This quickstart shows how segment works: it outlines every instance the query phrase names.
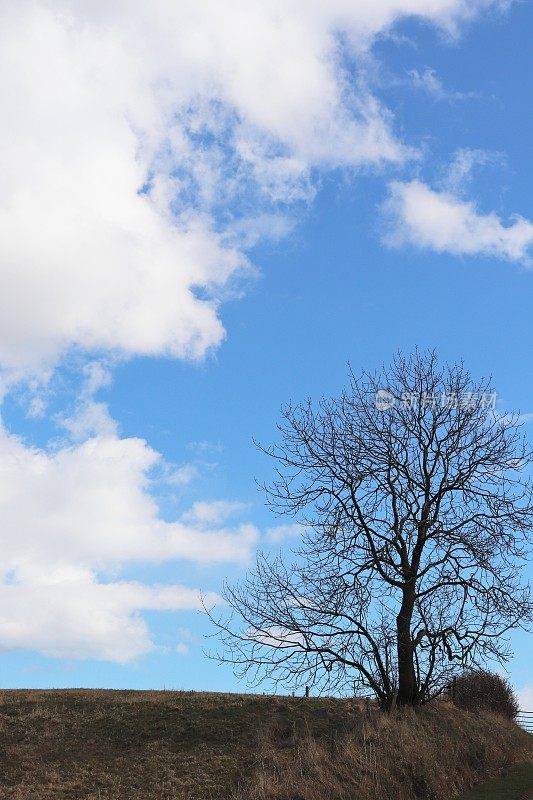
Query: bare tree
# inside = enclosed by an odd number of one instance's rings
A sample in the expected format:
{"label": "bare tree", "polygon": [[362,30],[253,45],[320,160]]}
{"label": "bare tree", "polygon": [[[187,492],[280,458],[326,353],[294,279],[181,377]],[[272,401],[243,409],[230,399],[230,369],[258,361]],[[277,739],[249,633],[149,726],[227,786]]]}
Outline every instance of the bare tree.
{"label": "bare tree", "polygon": [[371,689],[385,710],[397,705],[419,705],[440,692],[457,670],[509,658],[507,632],[533,619],[529,590],[520,583],[520,562],[525,558],[533,521],[533,495],[527,471],[533,459],[520,430],[519,418],[497,415],[490,381],[475,383],[462,365],[440,367],[434,353],[416,353],[408,358],[397,356],[387,370],[350,378],[348,387],[338,398],[287,406],[282,413],[279,443],[262,449],[276,461],[276,480],[265,488],[270,508],[301,521],[303,533],[299,546],[292,551],[291,561],[259,553],[255,567],[239,585],[224,587],[231,614],[216,621],[225,646],[220,657],[253,680],[269,679],[287,686],[310,684],[321,690]]}

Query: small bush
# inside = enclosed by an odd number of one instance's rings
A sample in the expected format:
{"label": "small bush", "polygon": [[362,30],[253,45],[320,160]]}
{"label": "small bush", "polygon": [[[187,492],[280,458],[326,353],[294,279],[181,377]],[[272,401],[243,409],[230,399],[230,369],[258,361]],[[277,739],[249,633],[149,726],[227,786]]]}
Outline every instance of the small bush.
{"label": "small bush", "polygon": [[514,720],[519,710],[518,703],[511,686],[508,680],[493,672],[482,670],[472,670],[464,673],[455,679],[451,687],[450,694],[455,705],[463,709],[471,711],[488,710]]}

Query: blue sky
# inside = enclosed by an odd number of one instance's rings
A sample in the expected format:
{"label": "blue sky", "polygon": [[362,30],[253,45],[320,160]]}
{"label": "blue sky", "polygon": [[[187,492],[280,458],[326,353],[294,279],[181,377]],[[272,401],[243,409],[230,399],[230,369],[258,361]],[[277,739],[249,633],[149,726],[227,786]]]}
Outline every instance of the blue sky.
{"label": "blue sky", "polygon": [[[205,624],[198,610],[197,589],[217,594],[224,578],[239,578],[258,546],[290,546],[290,537],[269,530],[281,524],[265,508],[253,478],[268,478],[272,467],[251,440],[271,441],[282,402],[339,392],[350,362],[355,369],[377,367],[399,350],[434,346],[443,360],[463,359],[476,376],[492,374],[501,410],[533,411],[531,303],[533,292],[533,212],[530,181],[533,122],[529,84],[533,15],[530,3],[435,1],[322,4],[198,3],[195,12],[169,0],[105,5],[54,1],[8,4],[2,29],[4,119],[13,122],[1,136],[3,242],[0,246],[0,386],[2,391],[0,453],[0,524],[4,540],[0,611],[3,685],[243,689],[231,673],[203,656]],[[517,633],[510,677],[526,703],[533,700],[528,637]]]}

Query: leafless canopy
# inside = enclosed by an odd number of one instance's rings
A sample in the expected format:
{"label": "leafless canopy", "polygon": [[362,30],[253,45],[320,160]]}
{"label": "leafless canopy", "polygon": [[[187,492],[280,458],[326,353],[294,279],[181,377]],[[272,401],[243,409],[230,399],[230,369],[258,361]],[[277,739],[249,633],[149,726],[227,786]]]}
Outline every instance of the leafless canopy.
{"label": "leafless canopy", "polygon": [[397,356],[389,368],[375,374],[351,375],[347,389],[337,398],[284,407],[278,444],[262,449],[275,460],[277,479],[265,488],[270,508],[303,522],[303,537],[290,557],[259,554],[255,567],[240,584],[224,588],[231,616],[216,620],[224,645],[221,657],[253,681],[269,679],[289,687],[310,684],[317,690],[372,691],[385,709],[397,705],[418,705],[439,693],[457,670],[509,658],[506,632],[533,619],[529,590],[521,584],[519,566],[526,555],[533,518],[532,488],[527,473],[532,460],[516,417],[497,415],[490,382],[475,383],[462,365],[440,367],[434,353],[416,353],[408,358]]}

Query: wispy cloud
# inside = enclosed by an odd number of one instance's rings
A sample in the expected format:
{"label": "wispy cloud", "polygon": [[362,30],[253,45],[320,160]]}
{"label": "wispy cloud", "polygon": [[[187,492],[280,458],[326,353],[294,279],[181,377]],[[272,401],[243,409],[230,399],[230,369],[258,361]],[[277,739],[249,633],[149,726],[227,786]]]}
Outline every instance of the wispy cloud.
{"label": "wispy cloud", "polygon": [[471,91],[464,92],[464,91],[451,90],[445,87],[433,68],[427,67],[422,70],[413,69],[408,71],[409,80],[413,88],[423,92],[436,100],[451,102],[466,100],[478,97],[478,93]]}
{"label": "wispy cloud", "polygon": [[529,711],[533,710],[533,685],[525,685],[524,687],[516,692],[517,697],[520,709],[524,710]]}
{"label": "wispy cloud", "polygon": [[189,510],[183,514],[183,520],[187,522],[191,522],[202,525],[206,525],[219,524],[236,515],[239,515],[248,508],[248,504],[238,501],[219,500],[215,501],[196,501]]}
{"label": "wispy cloud", "polygon": [[458,255],[481,255],[530,264],[533,244],[533,222],[516,215],[507,224],[495,213],[482,214],[473,202],[465,200],[448,191],[437,191],[418,179],[406,182],[392,182],[389,186],[389,196],[383,208],[387,225],[383,238],[387,245],[394,247],[410,244],[419,248]]}
{"label": "wispy cloud", "polygon": [[493,166],[499,166],[505,163],[506,159],[503,153],[473,148],[460,148],[453,155],[451,161],[447,166],[443,172],[443,176],[439,182],[439,188],[452,194],[459,196],[463,195],[471,182],[475,170],[480,167]]}
{"label": "wispy cloud", "polygon": [[288,540],[295,539],[301,536],[305,530],[305,526],[298,523],[293,523],[289,524],[285,524],[269,527],[266,531],[265,535],[266,541],[270,544],[280,544]]}

